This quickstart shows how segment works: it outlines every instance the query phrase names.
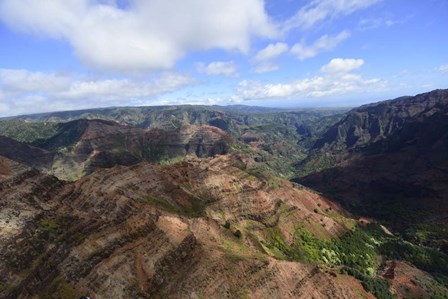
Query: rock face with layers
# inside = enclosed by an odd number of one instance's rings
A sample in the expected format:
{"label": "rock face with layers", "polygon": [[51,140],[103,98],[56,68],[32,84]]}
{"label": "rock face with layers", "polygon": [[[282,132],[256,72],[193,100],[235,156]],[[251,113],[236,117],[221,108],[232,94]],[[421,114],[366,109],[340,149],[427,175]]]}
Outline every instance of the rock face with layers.
{"label": "rock face with layers", "polygon": [[6,137],[0,136],[0,154],[7,157],[55,175],[59,178],[72,181],[99,168],[108,168],[118,165],[133,165],[143,161],[151,161],[155,162],[188,155],[195,155],[199,157],[208,157],[221,154],[226,154],[233,142],[229,135],[220,129],[212,126],[183,125],[177,128],[168,130],[160,129],[144,129],[121,125],[113,121],[99,120],[88,120],[82,119],[61,124],[57,134],[50,138],[36,141],[34,146],[16,141]]}
{"label": "rock face with layers", "polygon": [[[326,145],[334,152],[339,149],[343,149],[349,152],[359,152],[376,143],[386,141],[393,136],[400,134],[404,127],[411,123],[425,121],[439,115],[446,115],[448,112],[448,90],[436,90],[431,92],[418,95],[414,97],[404,97],[382,102],[362,106],[351,111],[339,122],[329,129],[314,145],[314,149],[320,149]],[[381,148],[377,148],[377,151],[383,151],[393,150],[393,147],[385,147]],[[337,158],[338,162],[344,156]]]}
{"label": "rock face with layers", "polygon": [[[320,171],[295,180],[319,191],[329,194],[342,203],[350,210],[361,215],[367,215],[386,222],[394,228],[403,232],[417,225],[431,226],[430,230],[438,230],[437,226],[447,224],[448,212],[448,90],[438,90],[427,93],[364,106],[353,110],[342,120],[331,128],[315,145],[315,150],[302,165],[302,169],[326,168]],[[448,253],[447,234],[443,233],[436,236],[434,245]]]}
{"label": "rock face with layers", "polygon": [[[122,166],[97,171],[73,183],[62,183],[55,178],[4,158],[0,159],[0,189],[2,224],[0,228],[0,298],[75,298],[83,293],[95,298],[146,298],[150,297],[195,298],[232,298],[246,296],[252,298],[353,298],[361,294],[371,297],[354,278],[325,271],[311,264],[281,260],[266,246],[267,232],[275,228],[286,242],[291,242],[297,224],[306,227],[325,238],[337,236],[347,230],[345,218],[338,207],[314,193],[277,178],[275,185],[248,173],[252,161],[240,154],[206,159],[192,159],[169,166],[161,166],[144,163],[128,167]],[[335,212],[331,215],[322,212],[330,207]],[[233,234],[238,229],[243,233],[240,239]]]}

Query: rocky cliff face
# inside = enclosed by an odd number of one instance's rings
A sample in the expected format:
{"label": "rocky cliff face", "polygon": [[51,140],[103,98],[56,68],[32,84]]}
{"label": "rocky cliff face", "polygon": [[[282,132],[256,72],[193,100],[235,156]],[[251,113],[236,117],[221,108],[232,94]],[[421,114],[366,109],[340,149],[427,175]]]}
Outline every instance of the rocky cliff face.
{"label": "rocky cliff face", "polygon": [[[362,107],[353,111],[326,133],[323,138],[316,143],[314,152],[301,167],[307,168],[327,168],[320,172],[312,174],[298,180],[307,185],[332,195],[354,212],[375,217],[391,224],[402,231],[414,230],[416,225],[428,225],[434,228],[440,224],[445,225],[448,218],[448,206],[446,201],[448,194],[448,90],[437,90],[429,93]],[[446,237],[443,232],[435,234],[439,248],[447,248]],[[431,241],[423,239],[419,241],[428,245]]]}
{"label": "rocky cliff face", "polygon": [[6,137],[0,136],[0,141],[3,145],[0,149],[0,153],[8,157],[45,171],[67,180],[73,180],[93,171],[98,168],[108,168],[117,165],[132,165],[142,161],[150,161],[155,162],[180,156],[193,155],[200,157],[207,157],[227,153],[233,141],[225,132],[218,128],[210,126],[183,125],[178,128],[169,130],[155,129],[144,129],[121,125],[112,121],[98,120],[86,120],[82,119],[62,124],[57,132],[53,137],[36,141],[34,146],[18,142]]}
{"label": "rocky cliff face", "polygon": [[[429,119],[443,115],[447,115],[448,111],[448,90],[436,90],[431,92],[411,97],[405,97],[379,103],[362,106],[351,111],[343,119],[328,130],[315,144],[313,148],[318,151],[325,149],[330,154],[335,155],[336,163],[350,157],[346,156],[353,152],[368,151],[370,146],[380,143],[387,146],[389,138],[397,138],[397,135],[401,135],[404,127],[408,126],[411,123],[422,123]],[[387,147],[380,148],[376,145],[375,150],[375,154],[384,151],[393,150],[393,148]]]}

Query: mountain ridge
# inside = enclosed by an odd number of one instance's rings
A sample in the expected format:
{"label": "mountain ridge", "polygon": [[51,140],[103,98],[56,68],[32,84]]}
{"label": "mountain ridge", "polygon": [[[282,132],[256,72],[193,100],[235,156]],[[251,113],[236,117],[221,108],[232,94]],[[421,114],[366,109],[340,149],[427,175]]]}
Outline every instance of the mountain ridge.
{"label": "mountain ridge", "polygon": [[[432,92],[367,106],[352,110],[345,118],[335,125],[315,144],[313,152],[301,165],[304,169],[316,168],[321,171],[312,173],[304,171],[302,177],[296,181],[331,195],[346,206],[350,210],[363,215],[368,215],[384,221],[402,231],[418,229],[419,225],[430,225],[432,231],[438,224],[445,225],[448,215],[446,207],[448,170],[448,90],[437,90]],[[447,250],[446,235],[441,231],[437,243],[440,248]],[[428,245],[431,241],[423,239],[418,240]]]}

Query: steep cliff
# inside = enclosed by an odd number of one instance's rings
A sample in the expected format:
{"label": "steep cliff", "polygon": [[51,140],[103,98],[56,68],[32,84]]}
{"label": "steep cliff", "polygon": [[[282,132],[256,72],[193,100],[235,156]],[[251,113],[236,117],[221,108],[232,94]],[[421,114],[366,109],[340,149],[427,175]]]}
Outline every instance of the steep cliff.
{"label": "steep cliff", "polygon": [[[446,224],[448,217],[448,133],[448,90],[438,90],[428,93],[369,105],[353,110],[340,122],[332,127],[315,145],[315,150],[301,166],[305,176],[297,181],[331,195],[342,203],[349,209],[361,215],[368,215],[384,221],[415,239],[417,230],[431,232],[427,237],[422,236],[418,239],[422,244],[433,245],[434,238],[438,247],[447,250],[447,233],[439,230],[437,226]],[[310,169],[324,169],[316,173],[309,173]]]}

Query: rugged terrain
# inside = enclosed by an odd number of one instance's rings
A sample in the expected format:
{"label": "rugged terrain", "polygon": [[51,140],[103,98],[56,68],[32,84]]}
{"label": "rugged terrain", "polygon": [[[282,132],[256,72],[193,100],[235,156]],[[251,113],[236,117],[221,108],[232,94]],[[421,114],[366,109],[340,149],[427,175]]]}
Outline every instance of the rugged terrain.
{"label": "rugged terrain", "polygon": [[[201,127],[205,126],[218,128],[226,132],[235,141],[231,147],[231,151],[244,152],[261,162],[280,176],[287,178],[294,178],[295,170],[294,165],[304,159],[308,150],[317,138],[323,134],[327,128],[338,121],[345,110],[339,109],[310,109],[289,111],[277,109],[243,106],[161,106],[152,107],[110,108],[28,115],[0,120],[0,134],[39,147],[43,145],[47,148],[51,143],[54,151],[66,156],[66,149],[71,147],[81,135],[83,128],[89,120],[97,124],[102,121],[114,122],[121,125],[113,128],[123,131],[120,127],[125,126],[132,129],[133,133],[138,131],[150,130],[172,136],[181,134],[189,127]],[[78,170],[84,167],[73,167],[77,163],[65,163],[64,172],[58,171],[52,172],[63,179],[72,179],[77,178],[83,173]],[[160,146],[158,151],[150,157],[151,161],[155,161],[168,158]],[[111,139],[117,141],[115,136],[107,136]],[[60,163],[56,163],[56,168],[61,169]],[[120,147],[124,146],[122,139]],[[69,162],[73,160],[68,157]]]}
{"label": "rugged terrain", "polygon": [[[302,163],[303,175],[308,175],[296,181],[331,195],[350,210],[360,215],[367,215],[384,221],[395,228],[405,233],[411,238],[426,245],[435,245],[448,253],[448,231],[440,228],[447,225],[448,219],[448,90],[437,90],[425,94],[388,101],[361,107],[349,112],[346,117],[327,131],[322,138],[317,141],[309,157]],[[308,174],[310,169],[322,170]]]}
{"label": "rugged terrain", "polygon": [[[285,297],[348,298],[363,294],[368,296],[359,282],[349,276],[330,273],[310,264],[287,261],[282,252],[271,243],[270,235],[283,238],[290,244],[299,226],[314,232],[324,239],[341,235],[347,230],[345,219],[334,205],[317,195],[279,179],[273,188],[269,183],[240,170],[249,167],[250,161],[240,156],[222,156],[211,160],[193,160],[169,166],[158,166],[144,163],[127,168],[119,167],[96,172],[74,183],[63,183],[52,177],[6,159],[1,158],[1,199],[1,293],[3,297],[47,297],[72,298],[83,293],[98,298],[136,298],[149,296],[234,298],[239,297]],[[333,215],[322,212],[333,206]],[[241,237],[235,236],[237,230],[241,231]]]}
{"label": "rugged terrain", "polygon": [[183,125],[178,128],[169,130],[157,129],[144,129],[122,125],[112,121],[98,120],[86,120],[82,119],[60,124],[54,135],[46,139],[38,139],[31,145],[0,136],[0,154],[4,156],[24,163],[66,180],[75,180],[99,168],[107,168],[116,165],[132,165],[142,161],[159,161],[189,154],[193,154],[199,157],[204,157],[227,153],[232,145],[232,141],[228,134],[218,128],[210,126]]}
{"label": "rugged terrain", "polygon": [[[448,258],[446,250],[448,130],[447,123],[448,91],[440,91],[367,105],[340,115],[340,110],[316,110],[288,111],[262,108],[201,106],[114,108],[24,116],[0,121],[0,165],[0,298],[76,298],[82,295],[101,298],[448,298]],[[294,174],[300,179],[288,181]],[[319,193],[302,185],[314,187]]]}
{"label": "rugged terrain", "polygon": [[[197,298],[273,297],[288,298],[374,298],[367,290],[383,298],[389,298],[385,269],[386,265],[372,248],[377,247],[387,235],[374,229],[371,234],[354,220],[348,218],[338,206],[317,194],[279,178],[267,178],[256,166],[256,162],[242,155],[235,154],[204,159],[192,158],[166,166],[143,163],[132,166],[121,166],[97,171],[73,183],[64,183],[54,177],[4,158],[0,160],[0,196],[1,200],[0,253],[0,298],[74,298],[85,293],[95,298],[144,298],[148,297]],[[429,274],[419,271],[422,284],[412,284],[413,292],[430,296],[446,293],[446,289],[434,281]],[[398,282],[392,292],[400,293],[406,284]],[[417,271],[412,265],[408,271]]]}

